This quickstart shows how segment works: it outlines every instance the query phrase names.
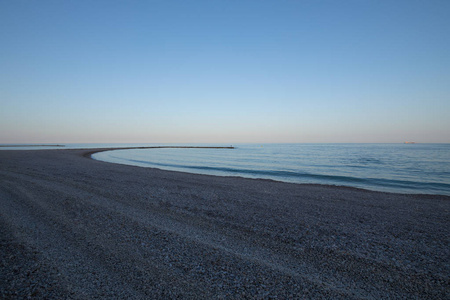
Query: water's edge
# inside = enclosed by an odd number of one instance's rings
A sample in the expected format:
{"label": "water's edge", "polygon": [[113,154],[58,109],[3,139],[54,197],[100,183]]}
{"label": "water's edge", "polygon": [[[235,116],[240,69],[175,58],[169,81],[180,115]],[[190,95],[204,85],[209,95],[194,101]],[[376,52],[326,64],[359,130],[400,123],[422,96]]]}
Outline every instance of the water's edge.
{"label": "water's edge", "polygon": [[[384,192],[402,194],[435,195],[447,195],[445,190],[450,190],[450,184],[435,182],[420,182],[404,180],[400,180],[333,175],[326,175],[303,172],[295,172],[287,171],[251,170],[227,168],[210,166],[200,166],[178,165],[162,164],[129,158],[121,161],[106,159],[103,157],[93,157],[94,154],[107,151],[143,149],[168,149],[172,148],[197,149],[236,149],[232,146],[228,147],[210,147],[188,146],[152,146],[150,147],[105,148],[103,149],[97,149],[87,152],[84,156],[92,158],[96,160],[127,165],[132,165],[141,167],[160,168],[165,170],[218,176],[229,176],[258,179],[269,179],[275,181],[302,184],[313,184],[348,187],[362,189],[370,191]],[[299,178],[307,181],[305,182],[299,182]]]}

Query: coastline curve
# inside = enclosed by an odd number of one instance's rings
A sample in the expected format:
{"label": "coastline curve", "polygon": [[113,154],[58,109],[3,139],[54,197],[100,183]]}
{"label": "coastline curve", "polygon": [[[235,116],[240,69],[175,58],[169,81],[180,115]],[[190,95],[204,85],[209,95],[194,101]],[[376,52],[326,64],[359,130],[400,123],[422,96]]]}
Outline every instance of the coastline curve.
{"label": "coastline curve", "polygon": [[146,149],[235,149],[235,147],[231,146],[222,147],[204,146],[145,146],[143,147],[125,147],[107,148],[103,148],[89,149],[92,150],[84,153],[83,152],[83,156],[87,158],[92,158],[92,155],[98,153],[107,151],[122,150]]}

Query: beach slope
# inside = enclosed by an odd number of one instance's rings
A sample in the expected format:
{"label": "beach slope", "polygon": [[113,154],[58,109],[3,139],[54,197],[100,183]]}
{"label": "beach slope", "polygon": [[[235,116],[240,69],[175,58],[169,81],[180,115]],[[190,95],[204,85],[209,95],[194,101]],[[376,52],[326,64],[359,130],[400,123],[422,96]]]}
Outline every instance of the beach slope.
{"label": "beach slope", "polygon": [[0,151],[0,298],[132,298],[136,299],[165,298],[227,299],[240,298],[373,299],[391,298],[450,299],[449,278],[450,196],[390,194],[343,187],[293,184],[264,180],[199,175],[107,163],[88,158],[92,150],[75,150]]}

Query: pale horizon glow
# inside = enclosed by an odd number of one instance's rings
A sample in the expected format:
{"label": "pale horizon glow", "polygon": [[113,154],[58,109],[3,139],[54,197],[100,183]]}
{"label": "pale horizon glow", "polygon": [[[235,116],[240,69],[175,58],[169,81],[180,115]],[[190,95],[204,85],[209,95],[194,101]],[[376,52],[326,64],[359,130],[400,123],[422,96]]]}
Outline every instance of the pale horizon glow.
{"label": "pale horizon glow", "polygon": [[450,143],[450,1],[371,1],[88,1],[17,1],[0,2],[0,144],[39,143],[375,143],[397,143],[407,141],[423,143]]}

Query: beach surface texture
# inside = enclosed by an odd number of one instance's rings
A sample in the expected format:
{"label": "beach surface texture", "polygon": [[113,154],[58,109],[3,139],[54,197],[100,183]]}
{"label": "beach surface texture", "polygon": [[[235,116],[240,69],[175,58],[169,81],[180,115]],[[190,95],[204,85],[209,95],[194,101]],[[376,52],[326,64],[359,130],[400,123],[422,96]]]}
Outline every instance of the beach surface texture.
{"label": "beach surface texture", "polygon": [[449,249],[450,227],[450,197],[434,195],[409,195],[375,192],[353,188],[285,183],[265,180],[199,175],[115,164],[93,160],[89,157],[93,150],[62,150],[0,151],[0,298],[92,299],[97,298],[170,299],[240,299],[247,298],[270,299],[450,299],[450,262]]}

